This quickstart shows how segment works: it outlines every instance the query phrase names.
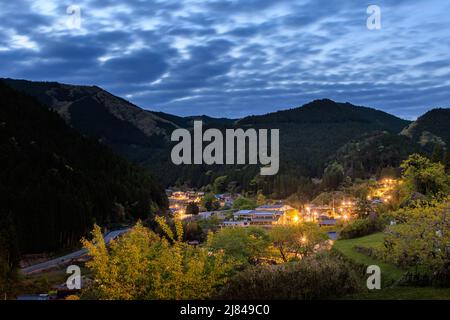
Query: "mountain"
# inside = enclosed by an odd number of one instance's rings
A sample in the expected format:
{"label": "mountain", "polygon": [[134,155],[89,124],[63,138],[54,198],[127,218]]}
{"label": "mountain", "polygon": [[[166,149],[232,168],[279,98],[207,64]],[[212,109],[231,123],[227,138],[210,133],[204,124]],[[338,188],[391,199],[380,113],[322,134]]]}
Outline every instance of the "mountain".
{"label": "mountain", "polygon": [[370,108],[353,105],[349,103],[338,103],[328,99],[314,101],[297,108],[275,112],[260,116],[250,116],[236,122],[239,127],[255,126],[259,128],[280,128],[280,154],[284,154],[286,166],[280,165],[282,171],[293,172],[293,168],[299,174],[307,176],[320,176],[329,157],[335,153],[341,147],[351,140],[369,133],[383,131],[393,134],[399,133],[410,122],[381,111]]}
{"label": "mountain", "polygon": [[344,171],[344,175],[354,178],[368,178],[373,175],[381,176],[384,169],[391,168],[398,168],[402,161],[408,158],[410,154],[423,152],[420,146],[406,136],[391,133],[384,131],[382,132],[373,132],[353,139],[338,149],[336,153],[330,157],[329,163],[336,162],[342,165]]}
{"label": "mountain", "polygon": [[[342,156],[338,151],[347,144],[383,132],[394,136],[399,134],[410,122],[381,111],[348,103],[340,103],[326,99],[313,101],[300,107],[257,116],[251,116],[240,119],[217,119],[206,116],[182,117],[161,112],[155,112],[142,109],[95,86],[91,87],[67,85],[53,82],[34,82],[22,80],[2,79],[15,88],[35,97],[50,108],[56,110],[70,125],[86,135],[97,138],[131,160],[147,167],[158,180],[165,185],[184,184],[199,187],[210,184],[219,176],[226,175],[229,186],[247,190],[263,190],[267,193],[272,193],[275,189],[284,190],[279,197],[294,192],[303,178],[320,177],[331,159]],[[178,127],[192,129],[194,119],[204,120],[204,127],[231,128],[280,128],[280,173],[275,177],[258,177],[259,166],[252,165],[236,166],[176,166],[171,163],[170,150],[173,145],[170,141],[171,132]],[[387,142],[399,143],[398,139],[382,139]],[[385,159],[382,163],[395,163],[397,160],[391,162]]]}
{"label": "mountain", "polygon": [[417,143],[429,150],[436,144],[440,144],[448,148],[450,145],[450,108],[438,108],[429,111],[420,117],[403,130],[400,134],[408,137]]}
{"label": "mountain", "polygon": [[[104,226],[121,222],[147,218],[167,208],[167,199],[163,190],[145,170],[129,163],[126,159],[112,152],[109,147],[91,138],[83,136],[76,130],[69,127],[57,113],[41,105],[36,99],[19,92],[0,82],[0,234],[9,234],[10,243],[18,244],[19,250],[23,253],[43,252],[67,248],[79,245],[79,239],[89,233],[94,222]],[[82,88],[87,91],[98,92],[96,88]],[[42,99],[47,98],[46,94],[42,93]]]}
{"label": "mountain", "polygon": [[258,124],[281,123],[312,124],[335,123],[335,124],[344,123],[348,123],[361,124],[366,126],[370,129],[375,128],[392,132],[398,132],[411,122],[399,118],[382,111],[371,108],[360,106],[356,106],[349,103],[341,103],[335,102],[329,99],[322,99],[320,100],[315,100],[300,107],[275,112],[259,116],[250,116],[243,119],[239,120],[238,124]]}

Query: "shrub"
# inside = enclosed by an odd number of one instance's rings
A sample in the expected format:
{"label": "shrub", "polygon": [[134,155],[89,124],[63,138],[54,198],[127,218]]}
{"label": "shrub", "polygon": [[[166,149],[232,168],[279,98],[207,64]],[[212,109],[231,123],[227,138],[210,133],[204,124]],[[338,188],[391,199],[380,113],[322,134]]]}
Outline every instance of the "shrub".
{"label": "shrub", "polygon": [[270,237],[264,229],[256,227],[249,227],[247,228],[224,228],[214,234],[210,233],[208,239],[208,248],[214,251],[223,250],[226,256],[224,257],[234,259],[240,263],[243,264],[253,263],[265,255],[270,244]]}
{"label": "shrub", "polygon": [[99,227],[95,225],[92,241],[83,240],[83,243],[92,259],[85,264],[92,271],[93,282],[86,294],[99,299],[117,300],[154,299],[206,299],[215,291],[217,287],[223,285],[234,266],[224,260],[222,252],[213,253],[204,248],[190,246],[182,241],[183,233],[181,222],[176,219],[174,232],[162,217],[156,217],[157,222],[167,236],[161,237],[138,223],[126,234],[111,243],[107,249]]}
{"label": "shrub", "polygon": [[297,262],[273,266],[256,266],[239,273],[231,279],[219,293],[216,298],[224,299],[271,300],[292,299],[299,300],[329,299],[342,297],[349,294],[357,292],[360,288],[357,276],[348,264],[342,258],[328,254],[321,254],[305,258]]}
{"label": "shrub", "polygon": [[302,223],[301,224],[291,225],[276,225],[271,229],[270,234],[274,247],[278,250],[283,261],[286,262],[301,259],[318,251],[327,247],[328,241],[328,236],[316,223]]}
{"label": "shrub", "polygon": [[432,206],[402,210],[396,214],[399,214],[405,222],[394,227],[388,227],[386,231],[387,235],[385,241],[385,259],[408,271],[404,280],[407,284],[447,286],[450,285],[450,202],[446,202]]}
{"label": "shrub", "polygon": [[199,207],[194,202],[190,202],[186,207],[186,214],[193,215],[197,215],[199,212]]}
{"label": "shrub", "polygon": [[339,238],[342,239],[350,239],[365,236],[382,230],[384,226],[382,222],[377,218],[368,218],[364,219],[358,219],[346,226],[340,231]]}

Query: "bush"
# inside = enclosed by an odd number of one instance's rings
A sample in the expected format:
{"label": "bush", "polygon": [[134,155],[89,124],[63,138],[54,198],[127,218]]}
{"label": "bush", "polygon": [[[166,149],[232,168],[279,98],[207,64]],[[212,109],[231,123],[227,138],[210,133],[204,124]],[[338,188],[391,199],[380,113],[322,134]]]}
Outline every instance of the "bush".
{"label": "bush", "polygon": [[186,207],[186,214],[191,215],[198,215],[199,211],[199,207],[194,202],[190,202]]}
{"label": "bush", "polygon": [[297,300],[329,299],[342,297],[356,292],[360,289],[357,276],[348,264],[342,258],[328,254],[323,254],[305,258],[298,262],[272,266],[259,266],[250,268],[234,276],[216,297],[221,299],[272,300],[279,300],[284,299]]}
{"label": "bush", "polygon": [[435,203],[434,206],[429,206],[400,210],[396,213],[404,222],[393,227],[388,227],[386,231],[385,248],[385,259],[408,271],[403,281],[409,284],[420,285],[450,286],[450,200],[440,204]]}
{"label": "bush", "polygon": [[256,208],[257,204],[256,205],[256,200],[244,197],[241,196],[235,200],[233,204],[232,209],[237,210],[252,210]]}
{"label": "bush", "polygon": [[208,238],[208,248],[213,251],[223,250],[227,258],[233,258],[241,264],[255,263],[259,258],[264,257],[268,250],[270,243],[270,237],[264,229],[256,227],[249,227],[247,228],[225,228],[213,234],[210,234]]}
{"label": "bush", "polygon": [[377,218],[367,218],[365,219],[358,219],[346,226],[340,231],[339,236],[340,239],[349,239],[356,238],[372,234],[373,233],[381,231],[385,225]]}
{"label": "bush", "polygon": [[187,221],[183,223],[184,238],[183,236],[183,241],[197,241],[202,242],[206,240],[207,234],[196,221]]}
{"label": "bush", "polygon": [[157,217],[156,221],[165,233],[165,237],[161,237],[138,223],[127,233],[114,241],[107,247],[100,229],[96,224],[94,228],[92,241],[83,240],[84,245],[92,259],[85,263],[92,273],[93,282],[87,289],[87,294],[97,299],[118,300],[129,300],[158,299],[162,300],[201,299],[209,298],[214,291],[224,283],[234,268],[234,264],[224,261],[224,254],[220,252],[210,252],[206,248],[190,246],[182,241],[183,235],[183,229],[180,221],[176,219],[173,231],[162,217]]}

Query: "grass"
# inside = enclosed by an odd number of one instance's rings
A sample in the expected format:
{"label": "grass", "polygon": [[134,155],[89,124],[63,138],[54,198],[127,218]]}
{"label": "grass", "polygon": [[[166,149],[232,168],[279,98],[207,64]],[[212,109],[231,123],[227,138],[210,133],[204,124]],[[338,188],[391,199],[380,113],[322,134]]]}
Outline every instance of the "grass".
{"label": "grass", "polygon": [[404,272],[394,265],[385,262],[357,251],[355,247],[362,247],[379,249],[383,248],[384,234],[380,232],[371,235],[353,239],[339,240],[334,243],[334,248],[340,253],[356,264],[365,266],[374,265],[378,265],[381,270],[382,290],[368,290],[348,297],[349,299],[394,300],[400,300],[404,299],[411,300],[421,300],[425,299],[438,300],[450,300],[450,288],[420,287],[396,286],[396,282],[401,279]]}
{"label": "grass", "polygon": [[371,235],[353,239],[339,240],[335,242],[334,247],[338,251],[355,262],[366,266],[373,265],[378,265],[381,270],[382,285],[385,286],[395,283],[402,277],[403,271],[395,266],[384,262],[364,254],[355,250],[356,246],[381,249],[383,247],[384,233],[380,232]]}
{"label": "grass", "polygon": [[[34,273],[30,275],[20,275],[20,280],[15,287],[13,294],[13,298],[19,295],[30,294],[38,294],[47,293],[53,290],[53,287],[56,285],[64,284],[69,276],[66,272],[66,267],[59,267],[57,268],[40,272]],[[89,270],[83,266],[81,266],[81,275],[86,276],[90,274]]]}

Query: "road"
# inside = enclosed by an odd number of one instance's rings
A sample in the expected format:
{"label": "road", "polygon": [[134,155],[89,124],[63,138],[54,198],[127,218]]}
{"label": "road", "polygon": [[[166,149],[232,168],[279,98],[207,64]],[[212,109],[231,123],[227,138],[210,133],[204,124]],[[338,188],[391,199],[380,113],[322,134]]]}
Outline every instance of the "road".
{"label": "road", "polygon": [[[29,274],[51,268],[71,261],[72,260],[77,259],[87,254],[87,249],[82,249],[77,251],[76,251],[69,254],[40,263],[21,269],[21,272],[26,275]],[[130,229],[128,228],[124,229],[112,231],[105,235],[104,238],[105,243],[108,244],[111,240],[116,238]]]}

